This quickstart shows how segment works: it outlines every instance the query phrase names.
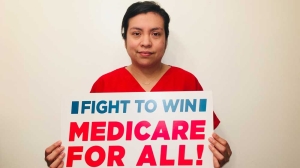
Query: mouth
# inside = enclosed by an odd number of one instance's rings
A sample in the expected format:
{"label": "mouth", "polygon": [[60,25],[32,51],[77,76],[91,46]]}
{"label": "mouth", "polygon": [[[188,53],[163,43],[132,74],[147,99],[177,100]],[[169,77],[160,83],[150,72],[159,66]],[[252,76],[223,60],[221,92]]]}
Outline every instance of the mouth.
{"label": "mouth", "polygon": [[149,56],[153,54],[153,52],[145,51],[139,51],[141,52],[137,52],[142,56]]}

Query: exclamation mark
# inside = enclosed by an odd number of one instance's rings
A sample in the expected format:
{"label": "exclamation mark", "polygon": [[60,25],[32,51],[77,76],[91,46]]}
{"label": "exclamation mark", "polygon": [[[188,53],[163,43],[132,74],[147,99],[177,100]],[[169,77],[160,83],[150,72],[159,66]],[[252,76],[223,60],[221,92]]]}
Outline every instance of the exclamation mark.
{"label": "exclamation mark", "polygon": [[198,160],[196,160],[196,165],[202,165],[203,163],[201,159],[202,157],[204,146],[205,145],[197,145],[197,152]]}

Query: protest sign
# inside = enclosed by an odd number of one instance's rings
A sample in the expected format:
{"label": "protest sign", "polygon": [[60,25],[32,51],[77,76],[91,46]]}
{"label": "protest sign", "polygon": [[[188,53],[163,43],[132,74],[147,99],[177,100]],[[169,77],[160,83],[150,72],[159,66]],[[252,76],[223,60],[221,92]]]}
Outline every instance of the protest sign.
{"label": "protest sign", "polygon": [[126,168],[143,167],[147,167],[151,168],[160,167],[172,168],[177,167],[204,167],[208,168],[213,167],[213,156],[208,147],[209,143],[208,138],[213,134],[213,110],[212,93],[205,91],[193,91],[191,92],[150,92],[118,93],[102,93],[84,94],[68,97],[63,103],[61,121],[61,136],[66,155],[64,161],[66,167],[80,168],[99,167],[122,167]]}

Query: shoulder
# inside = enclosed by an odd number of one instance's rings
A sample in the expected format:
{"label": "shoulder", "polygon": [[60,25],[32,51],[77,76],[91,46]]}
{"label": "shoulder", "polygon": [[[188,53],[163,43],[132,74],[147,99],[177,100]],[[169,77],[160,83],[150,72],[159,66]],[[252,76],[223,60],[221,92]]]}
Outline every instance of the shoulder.
{"label": "shoulder", "polygon": [[192,73],[191,72],[179,67],[174,66],[170,66],[172,67],[168,70],[170,70],[168,75],[170,80],[176,82],[179,86],[181,85],[184,91],[185,90],[203,90],[202,86],[201,85],[196,76]]}
{"label": "shoulder", "polygon": [[179,67],[173,66],[171,66],[170,71],[173,75],[176,75],[176,77],[181,77],[185,79],[197,80],[196,76],[192,73],[186,70]]}
{"label": "shoulder", "polygon": [[100,76],[94,83],[92,87],[90,92],[101,92],[105,90],[108,86],[112,86],[115,82],[119,81],[124,75],[126,71],[125,67],[121,67],[106,73]]}
{"label": "shoulder", "polygon": [[99,77],[99,79],[107,79],[116,78],[122,76],[125,72],[126,71],[125,67],[122,67],[118,68],[109,72],[106,73]]}
{"label": "shoulder", "polygon": [[192,73],[182,68],[175,66],[171,66],[171,69],[174,71],[181,73],[188,74],[192,74]]}

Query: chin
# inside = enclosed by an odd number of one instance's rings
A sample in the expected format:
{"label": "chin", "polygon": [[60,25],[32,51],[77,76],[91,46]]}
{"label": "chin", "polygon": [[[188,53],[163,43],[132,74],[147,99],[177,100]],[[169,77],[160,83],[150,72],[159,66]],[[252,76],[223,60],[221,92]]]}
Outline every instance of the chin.
{"label": "chin", "polygon": [[145,67],[143,68],[151,67],[157,64],[157,63],[161,63],[160,62],[146,61],[139,61],[135,63],[137,64],[135,65],[138,65],[140,67]]}

